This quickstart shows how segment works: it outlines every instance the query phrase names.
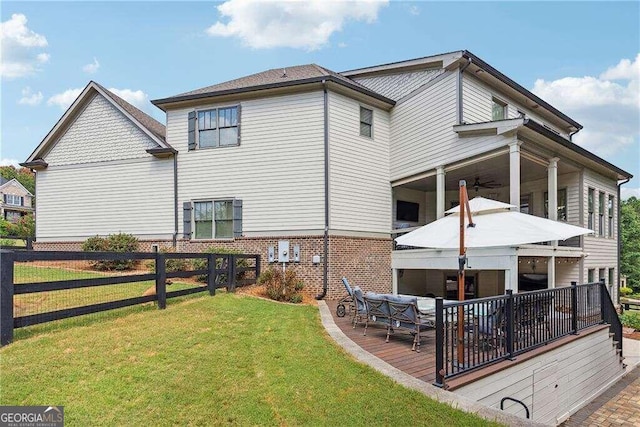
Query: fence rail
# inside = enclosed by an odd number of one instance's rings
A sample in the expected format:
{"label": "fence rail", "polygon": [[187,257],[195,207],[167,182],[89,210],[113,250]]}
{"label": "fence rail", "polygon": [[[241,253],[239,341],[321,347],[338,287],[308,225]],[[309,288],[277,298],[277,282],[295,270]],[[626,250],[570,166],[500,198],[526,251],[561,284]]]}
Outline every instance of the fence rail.
{"label": "fence rail", "polygon": [[8,235],[0,235],[0,249],[13,250],[33,250],[33,242],[35,241],[35,237],[31,236],[27,237],[14,236]]}
{"label": "fence rail", "polygon": [[[240,286],[255,283],[260,273],[260,255],[197,253],[151,253],[133,252],[129,253],[99,252],[2,251],[0,259],[0,345],[6,345],[13,340],[14,329],[51,321],[156,301],[159,309],[166,308],[166,299],[207,291],[214,296],[216,289],[224,287],[231,291]],[[117,275],[110,274],[103,277],[73,278],[62,280],[37,280],[26,283],[16,280],[14,270],[16,266],[30,266],[34,263],[82,261],[107,263],[121,261],[151,262],[152,273],[141,274],[135,270],[132,274],[121,273]],[[115,286],[119,289],[128,285],[144,283],[152,283],[153,291],[151,295],[144,294],[140,296],[114,299],[62,308],[58,307],[36,313],[16,316],[14,309],[19,308],[19,301],[14,300],[15,296],[27,298],[37,295],[44,299],[53,292],[86,289],[101,289],[105,286]],[[167,280],[173,278],[189,278],[196,277],[203,281],[187,288],[167,292]],[[182,267],[176,270],[167,271],[170,260],[198,261],[197,268],[187,270]],[[71,276],[79,274],[75,270],[56,267],[51,269],[62,271]]]}
{"label": "fence rail", "polygon": [[[605,285],[603,281],[582,285],[573,282],[571,287],[557,288],[517,294],[507,291],[506,295],[444,304],[443,298],[436,298],[436,385],[443,387],[445,380],[505,359],[512,359],[525,352],[598,324],[608,324],[618,349],[622,350],[622,326]],[[457,330],[462,324],[462,331]]]}

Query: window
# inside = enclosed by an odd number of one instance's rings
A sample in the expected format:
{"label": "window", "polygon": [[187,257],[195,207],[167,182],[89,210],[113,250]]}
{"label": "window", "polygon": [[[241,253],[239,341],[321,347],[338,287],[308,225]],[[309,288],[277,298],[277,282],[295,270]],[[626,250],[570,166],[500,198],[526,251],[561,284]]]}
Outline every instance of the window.
{"label": "window", "polygon": [[22,206],[22,197],[17,195],[9,194],[5,194],[4,196],[6,204],[11,205],[18,206]]}
{"label": "window", "polygon": [[232,107],[221,108],[203,111],[199,111],[197,116],[198,124],[198,144],[199,148],[220,147],[238,145],[238,106]]}
{"label": "window", "polygon": [[[567,221],[567,188],[557,190],[557,220],[563,221]],[[544,192],[545,202],[545,218],[549,218],[548,207],[548,192]]]}
{"label": "window", "polygon": [[595,191],[593,188],[589,188],[588,191],[588,224],[587,228],[594,230],[594,203]]}
{"label": "window", "polygon": [[599,281],[601,281],[605,280],[605,268],[600,268],[599,271]]}
{"label": "window", "polygon": [[609,195],[608,200],[608,207],[607,205],[608,213],[608,236],[612,238],[614,237],[613,223],[614,211],[614,197],[613,195]]}
{"label": "window", "polygon": [[615,272],[614,268],[609,268],[608,271],[608,285],[609,289],[611,289],[613,285],[615,280],[614,277],[614,272]]}
{"label": "window", "polygon": [[367,137],[372,138],[372,131],[373,111],[364,107],[360,107],[360,135]]}
{"label": "window", "polygon": [[507,104],[493,97],[492,108],[492,120],[494,121],[499,120],[503,120],[507,118]]}
{"label": "window", "polygon": [[588,276],[587,283],[593,283],[594,281],[595,269],[589,269],[588,272]]}
{"label": "window", "polygon": [[600,191],[599,196],[599,219],[598,230],[599,236],[603,236],[605,235],[604,228],[604,221],[605,199],[605,193]]}
{"label": "window", "polygon": [[21,213],[13,211],[5,211],[5,220],[9,221],[10,222],[15,222],[19,221],[22,216]]}
{"label": "window", "polygon": [[232,201],[205,201],[203,202],[194,202],[195,239],[229,238],[233,238],[233,205]]}
{"label": "window", "polygon": [[396,219],[400,221],[419,222],[419,204],[405,201],[397,200],[396,203]]}
{"label": "window", "polygon": [[531,204],[531,197],[530,193],[525,195],[521,195],[520,200],[520,212],[522,213],[529,214],[533,214],[533,212]]}

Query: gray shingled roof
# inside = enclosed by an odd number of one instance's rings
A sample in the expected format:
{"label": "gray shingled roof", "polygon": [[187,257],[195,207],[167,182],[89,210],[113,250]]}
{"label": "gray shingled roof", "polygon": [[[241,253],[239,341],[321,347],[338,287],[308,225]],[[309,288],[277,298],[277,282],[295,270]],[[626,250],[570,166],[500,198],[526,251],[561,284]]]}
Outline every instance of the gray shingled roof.
{"label": "gray shingled roof", "polygon": [[330,79],[359,91],[391,103],[392,101],[364,86],[338,73],[315,64],[302,65],[273,69],[217,84],[201,88],[166,98],[152,101],[155,105],[179,100],[209,96],[225,93],[242,92],[253,88],[258,89],[268,87],[288,86],[298,83],[303,83],[325,78]]}
{"label": "gray shingled roof", "polygon": [[143,112],[134,106],[112,92],[108,90],[101,85],[94,81],[94,83],[104,91],[115,102],[132,116],[153,134],[165,142],[166,129],[165,126],[147,114]]}

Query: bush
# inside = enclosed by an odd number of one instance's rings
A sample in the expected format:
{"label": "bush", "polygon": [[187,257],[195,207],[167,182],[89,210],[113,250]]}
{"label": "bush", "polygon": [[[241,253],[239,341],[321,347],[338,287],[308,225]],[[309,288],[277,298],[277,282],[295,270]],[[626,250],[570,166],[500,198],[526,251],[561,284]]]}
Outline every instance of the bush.
{"label": "bush", "polygon": [[272,299],[278,301],[284,301],[294,303],[300,303],[302,300],[302,296],[299,292],[304,288],[303,282],[298,279],[294,270],[288,269],[284,274],[280,268],[271,268],[261,274],[257,281],[258,285],[264,285],[267,296]]}
{"label": "bush", "polygon": [[[165,265],[165,272],[188,271],[193,268],[191,260],[187,259],[167,259]],[[161,247],[159,250],[160,253],[175,253],[175,249],[171,247]],[[145,263],[145,265],[148,269],[155,272],[155,260],[150,260]]]}
{"label": "bush", "polygon": [[636,330],[640,330],[640,312],[635,312],[625,311],[620,317],[623,326],[635,329]]}
{"label": "bush", "polygon": [[[244,252],[237,250],[218,247],[210,247],[203,251],[203,253],[224,254],[241,254]],[[207,260],[204,258],[198,258],[193,260],[193,269],[207,269]],[[225,284],[228,282],[226,273],[216,275],[216,285]],[[216,269],[225,269],[228,267],[221,258],[216,261]],[[248,267],[249,265],[246,259],[240,259],[235,267],[240,268]],[[244,279],[245,275],[245,272],[239,272],[235,275],[237,281]],[[207,275],[199,275],[196,279],[202,283],[207,281]]]}
{"label": "bush", "polygon": [[[93,252],[100,252],[104,251],[109,252],[134,252],[138,250],[138,239],[130,234],[119,233],[110,235],[106,238],[102,238],[98,236],[92,237],[86,240],[82,246],[82,251]],[[116,270],[120,271],[133,269],[137,265],[137,260],[98,260],[90,262],[91,267],[97,270]]]}
{"label": "bush", "polygon": [[632,288],[628,287],[621,287],[619,290],[621,296],[625,297],[630,295],[634,292]]}

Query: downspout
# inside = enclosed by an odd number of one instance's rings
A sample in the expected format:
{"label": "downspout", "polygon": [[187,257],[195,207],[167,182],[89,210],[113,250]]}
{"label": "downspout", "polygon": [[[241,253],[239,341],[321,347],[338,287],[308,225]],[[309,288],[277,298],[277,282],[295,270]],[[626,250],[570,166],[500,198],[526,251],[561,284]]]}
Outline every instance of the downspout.
{"label": "downspout", "polygon": [[173,181],[174,199],[174,230],[173,239],[172,243],[175,250],[177,247],[178,225],[178,192],[177,169],[177,156],[179,154],[175,151],[173,158],[173,173],[174,177]]}
{"label": "downspout", "polygon": [[579,129],[575,130],[574,132],[570,132],[569,135],[569,141],[572,141],[573,134],[574,135],[576,134],[581,130]]}
{"label": "downspout", "polygon": [[467,67],[472,63],[472,59],[468,57],[467,63],[463,65],[460,69],[458,76],[458,124],[463,124],[463,74]]}
{"label": "downspout", "polygon": [[328,288],[328,241],[329,219],[329,144],[328,121],[328,94],[325,80],[323,80],[324,114],[324,230],[323,245],[324,249],[323,264],[323,291],[315,297],[317,300],[321,300],[326,296]]}
{"label": "downspout", "polygon": [[622,181],[617,184],[617,247],[618,251],[617,262],[617,281],[618,285],[617,290],[617,296],[616,301],[618,305],[620,302],[620,296],[619,292],[621,272],[620,272],[622,243],[621,234],[621,210],[620,212],[621,204],[621,186],[629,182],[632,178],[627,178],[626,180]]}

